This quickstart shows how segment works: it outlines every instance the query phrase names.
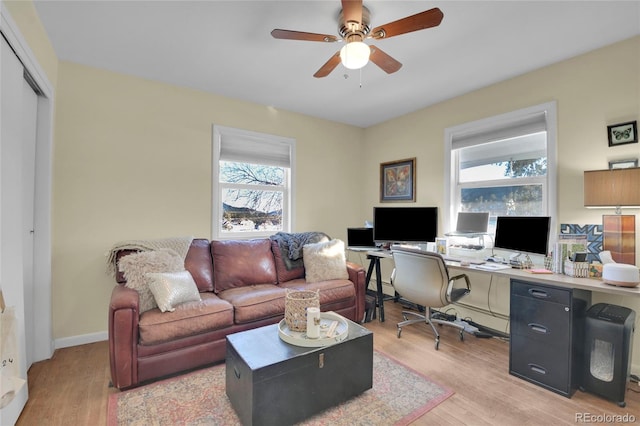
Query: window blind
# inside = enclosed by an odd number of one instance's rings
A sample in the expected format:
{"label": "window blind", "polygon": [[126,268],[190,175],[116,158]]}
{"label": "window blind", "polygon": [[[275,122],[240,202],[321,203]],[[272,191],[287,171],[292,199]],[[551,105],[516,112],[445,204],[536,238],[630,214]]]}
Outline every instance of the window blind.
{"label": "window blind", "polygon": [[513,161],[546,157],[546,112],[538,112],[532,114],[495,125],[490,129],[477,128],[468,132],[458,132],[452,137],[452,150],[459,149],[459,160],[461,169],[509,160]]}
{"label": "window blind", "polygon": [[461,149],[459,154],[460,168],[463,169],[501,162],[509,160],[513,161],[534,159],[546,157],[546,132],[523,135],[519,137],[476,145]]}
{"label": "window blind", "polygon": [[462,148],[494,141],[504,140],[524,135],[546,131],[546,112],[537,112],[515,119],[498,124],[492,124],[490,129],[476,128],[468,132],[460,131],[453,135],[451,143],[452,149],[458,149]]}
{"label": "window blind", "polygon": [[291,167],[291,144],[284,142],[271,140],[267,140],[247,134],[225,133],[221,135],[220,144],[220,160],[224,161],[239,162],[284,167]]}

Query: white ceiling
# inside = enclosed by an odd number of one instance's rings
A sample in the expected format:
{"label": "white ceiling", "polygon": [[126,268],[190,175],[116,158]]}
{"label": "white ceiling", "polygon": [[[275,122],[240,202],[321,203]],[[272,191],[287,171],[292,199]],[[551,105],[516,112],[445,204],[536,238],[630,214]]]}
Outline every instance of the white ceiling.
{"label": "white ceiling", "polygon": [[340,0],[306,1],[112,1],[75,1],[35,0],[35,6],[59,59],[192,88],[339,122],[366,127],[579,54],[640,34],[640,1],[364,1],[371,12],[371,28],[435,7],[443,10],[444,18],[440,26],[375,42],[380,48],[404,65],[397,73],[388,75],[371,63],[360,71],[350,71],[340,65],[326,78],[317,79],[312,76],[343,44],[280,40],[270,37],[271,29],[278,28],[337,35],[337,16],[341,8]]}

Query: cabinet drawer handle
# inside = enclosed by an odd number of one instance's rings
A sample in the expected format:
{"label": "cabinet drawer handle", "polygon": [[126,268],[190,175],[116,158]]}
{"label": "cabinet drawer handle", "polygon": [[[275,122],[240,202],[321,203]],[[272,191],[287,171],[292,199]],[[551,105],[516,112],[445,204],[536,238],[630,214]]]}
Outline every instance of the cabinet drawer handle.
{"label": "cabinet drawer handle", "polygon": [[531,296],[538,298],[548,298],[548,294],[546,291],[537,289],[535,288],[530,288],[528,291]]}
{"label": "cabinet drawer handle", "polygon": [[543,334],[547,334],[549,331],[547,328],[542,325],[534,323],[529,323],[528,326],[530,327],[532,331]]}
{"label": "cabinet drawer handle", "polygon": [[530,369],[534,372],[541,374],[546,375],[546,370],[542,367],[538,365],[531,363],[528,364],[528,365]]}

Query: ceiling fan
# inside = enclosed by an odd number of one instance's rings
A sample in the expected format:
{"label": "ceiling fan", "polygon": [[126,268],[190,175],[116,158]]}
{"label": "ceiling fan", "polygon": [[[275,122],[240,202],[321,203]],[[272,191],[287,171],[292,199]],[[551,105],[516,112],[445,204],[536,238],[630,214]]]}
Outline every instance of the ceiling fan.
{"label": "ceiling fan", "polygon": [[338,18],[338,31],[341,38],[331,35],[280,29],[274,29],[270,34],[277,39],[281,39],[326,42],[343,42],[347,43],[323,65],[313,76],[317,78],[325,77],[331,73],[339,63],[350,69],[358,69],[364,67],[370,60],[386,72],[390,74],[396,72],[402,67],[401,63],[375,46],[364,43],[364,39],[374,39],[379,40],[411,32],[438,26],[443,18],[443,13],[438,7],[376,27],[371,30],[370,23],[370,12],[363,4],[363,0],[342,0],[342,9]]}

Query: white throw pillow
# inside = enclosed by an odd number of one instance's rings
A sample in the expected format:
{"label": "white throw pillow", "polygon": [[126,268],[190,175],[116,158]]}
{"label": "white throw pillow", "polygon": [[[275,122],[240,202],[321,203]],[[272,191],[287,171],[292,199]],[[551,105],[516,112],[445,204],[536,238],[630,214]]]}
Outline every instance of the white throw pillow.
{"label": "white throw pillow", "polygon": [[186,271],[167,273],[147,273],[148,285],[152,293],[159,308],[163,312],[173,312],[176,305],[191,301],[201,301],[200,294],[191,274]]}
{"label": "white throw pillow", "polygon": [[303,261],[305,269],[305,280],[310,283],[335,279],[348,279],[348,274],[346,265],[345,246],[343,241],[335,239],[330,241],[311,244],[308,244],[303,247]]}
{"label": "white throw pillow", "polygon": [[184,270],[184,261],[176,252],[170,249],[161,249],[154,251],[145,251],[128,255],[121,258],[118,263],[118,268],[122,271],[127,282],[124,286],[136,290],[139,294],[139,314],[157,307],[154,297],[149,288],[145,274],[159,272],[176,272]]}

